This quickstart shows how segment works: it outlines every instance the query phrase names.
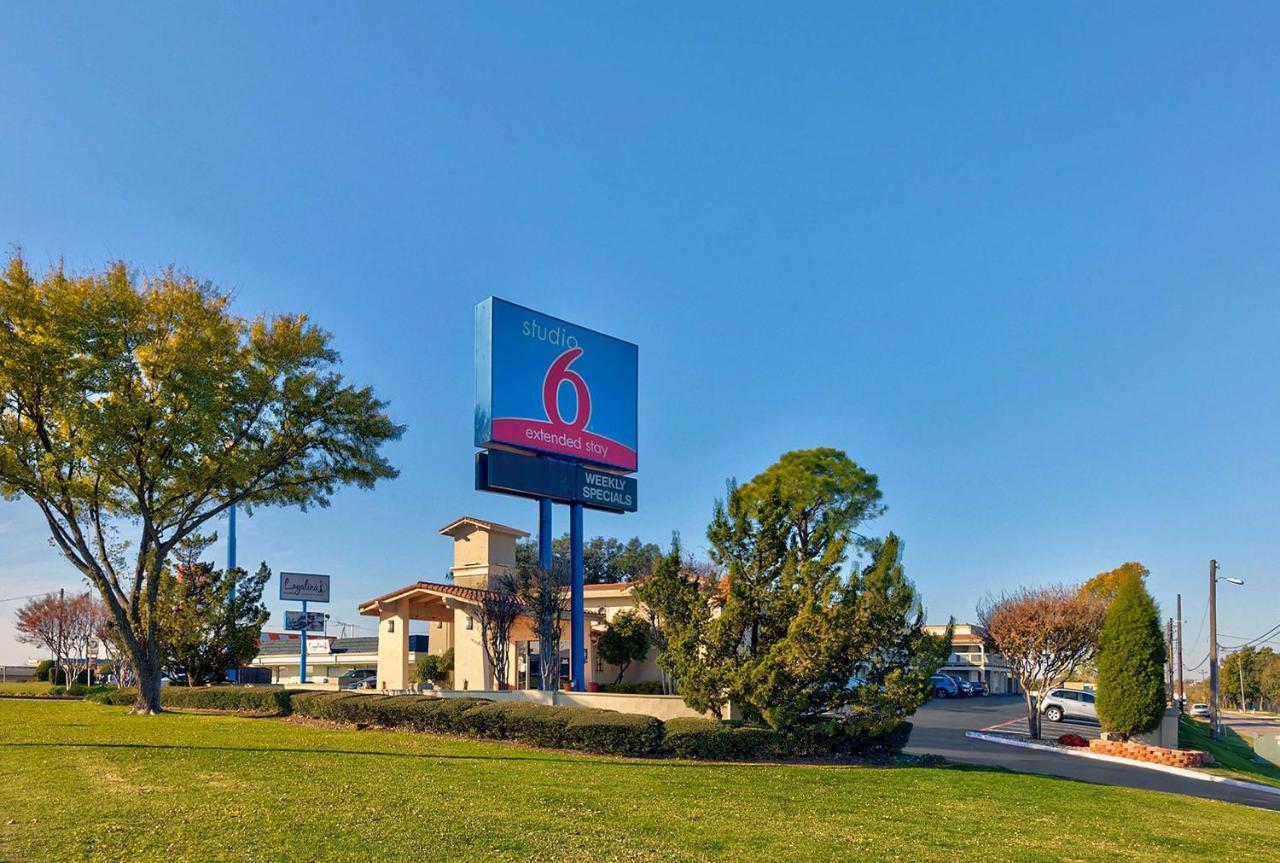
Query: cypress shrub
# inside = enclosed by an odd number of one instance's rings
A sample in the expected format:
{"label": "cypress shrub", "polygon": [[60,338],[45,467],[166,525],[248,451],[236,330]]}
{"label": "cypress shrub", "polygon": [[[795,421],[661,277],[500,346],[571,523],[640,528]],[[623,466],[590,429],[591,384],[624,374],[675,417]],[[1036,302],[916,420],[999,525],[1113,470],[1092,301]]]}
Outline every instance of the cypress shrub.
{"label": "cypress shrub", "polygon": [[1096,709],[1104,730],[1128,737],[1155,729],[1162,720],[1166,702],[1164,667],[1167,657],[1157,606],[1140,578],[1132,577],[1122,581],[1107,611],[1099,641]]}

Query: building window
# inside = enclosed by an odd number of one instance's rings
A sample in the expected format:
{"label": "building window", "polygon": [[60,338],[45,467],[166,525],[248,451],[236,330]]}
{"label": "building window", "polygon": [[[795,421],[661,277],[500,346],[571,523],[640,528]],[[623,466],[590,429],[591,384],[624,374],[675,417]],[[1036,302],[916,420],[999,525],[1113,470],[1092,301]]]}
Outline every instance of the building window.
{"label": "building window", "polygon": [[387,631],[390,633],[394,633],[395,629],[395,620],[391,618],[388,622],[388,626]]}

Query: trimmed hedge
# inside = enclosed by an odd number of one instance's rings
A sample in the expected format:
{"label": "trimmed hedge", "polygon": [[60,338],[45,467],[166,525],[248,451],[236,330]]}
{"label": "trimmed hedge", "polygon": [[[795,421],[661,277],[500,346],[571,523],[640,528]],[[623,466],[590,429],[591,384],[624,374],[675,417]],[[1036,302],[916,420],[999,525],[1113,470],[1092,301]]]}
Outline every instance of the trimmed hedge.
{"label": "trimmed hedge", "polygon": [[587,708],[555,707],[521,702],[492,702],[481,699],[437,698],[411,695],[390,697],[352,693],[307,693],[292,697],[294,715],[355,724],[461,734],[480,738],[514,740],[538,746],[607,754],[646,755],[662,751],[663,723],[652,717]]}
{"label": "trimmed hedge", "polygon": [[[161,690],[162,706],[272,715],[293,715],[365,727],[372,726],[523,742],[530,745],[602,754],[635,755],[673,754],[682,758],[712,760],[766,760],[800,756],[895,755],[906,745],[912,726],[904,721],[888,731],[866,722],[828,720],[807,724],[784,733],[767,728],[703,718],[675,718],[664,723],[650,716],[582,707],[558,707],[519,701],[495,702],[479,698],[444,698],[420,695],[389,696],[351,691],[328,692],[230,686],[193,688],[166,687]],[[90,694],[88,699],[105,704],[127,706],[136,700],[136,690],[124,689]]]}
{"label": "trimmed hedge", "polygon": [[[290,690],[232,686],[216,687],[194,687],[168,686],[161,689],[161,707],[228,711],[261,715],[287,715],[290,710]],[[137,689],[115,689],[105,692],[90,694],[86,699],[100,703],[118,706],[128,706],[133,704],[137,697]]]}
{"label": "trimmed hedge", "polygon": [[788,753],[789,747],[784,736],[768,728],[737,725],[704,718],[676,718],[667,721],[665,738],[667,750],[682,758],[718,760],[760,760],[781,757]]}
{"label": "trimmed hedge", "polygon": [[912,726],[910,722],[902,722],[888,732],[873,733],[850,722],[826,721],[800,726],[785,733],[766,728],[699,718],[676,718],[665,722],[665,741],[667,750],[679,757],[718,760],[764,760],[776,758],[806,756],[822,757],[843,756],[886,756],[899,754],[907,743]]}

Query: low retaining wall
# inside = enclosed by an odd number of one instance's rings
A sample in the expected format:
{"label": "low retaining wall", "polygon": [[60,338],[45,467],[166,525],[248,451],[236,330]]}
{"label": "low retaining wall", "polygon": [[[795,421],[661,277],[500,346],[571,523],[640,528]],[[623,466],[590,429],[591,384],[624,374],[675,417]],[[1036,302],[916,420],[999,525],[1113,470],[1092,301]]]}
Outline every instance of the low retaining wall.
{"label": "low retaining wall", "polygon": [[686,717],[700,717],[705,715],[688,707],[680,696],[621,693],[598,693],[584,692],[523,690],[442,690],[437,693],[441,697],[466,698],[481,698],[497,701],[521,701],[546,705],[588,707],[650,716],[663,720]]}
{"label": "low retaining wall", "polygon": [[1189,768],[1201,767],[1213,763],[1213,758],[1209,753],[1195,750],[1180,750],[1151,745],[1136,741],[1108,741],[1096,739],[1090,741],[1089,748],[1092,752],[1176,767]]}

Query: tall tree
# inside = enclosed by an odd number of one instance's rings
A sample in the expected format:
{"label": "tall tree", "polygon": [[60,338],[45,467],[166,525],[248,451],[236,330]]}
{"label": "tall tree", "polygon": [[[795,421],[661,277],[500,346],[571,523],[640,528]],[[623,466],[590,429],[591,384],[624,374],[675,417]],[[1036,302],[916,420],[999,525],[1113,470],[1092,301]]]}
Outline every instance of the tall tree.
{"label": "tall tree", "polygon": [[[902,568],[899,541],[893,534],[873,545],[871,565],[842,574],[855,524],[880,511],[874,478],[834,449],[785,454],[778,463],[741,488],[730,483],[727,498],[717,503],[708,531],[712,562],[724,571],[724,579],[709,591],[693,580],[669,575],[664,561],[649,581],[666,580],[667,606],[657,618],[664,645],[659,662],[673,673],[689,706],[719,714],[732,701],[749,717],[779,728],[856,706],[860,719],[880,729],[893,726],[931,696],[928,678],[944,661],[950,640],[928,636],[919,597]],[[637,591],[644,601],[649,582]]]}
{"label": "tall tree", "polygon": [[725,686],[719,677],[720,659],[700,652],[712,617],[713,604],[718,604],[718,576],[709,572],[699,572],[685,561],[678,533],[673,535],[670,550],[658,560],[651,575],[634,586],[634,594],[642,610],[648,617],[658,651],[657,663],[663,674],[664,690],[670,695],[677,687],[687,703],[696,710],[718,712],[721,708],[720,694]]}
{"label": "tall tree", "polygon": [[91,670],[98,652],[98,636],[104,611],[102,604],[89,591],[71,597],[66,604],[67,644],[71,674],[67,682],[79,682],[82,677],[86,683],[90,682]]}
{"label": "tall tree", "polygon": [[1144,580],[1149,574],[1149,570],[1139,562],[1126,562],[1115,569],[1097,574],[1091,578],[1083,585],[1082,590],[1107,604],[1114,599],[1122,584],[1129,580]]}
{"label": "tall tree", "polygon": [[1097,713],[1104,730],[1126,737],[1154,729],[1160,724],[1167,701],[1165,670],[1167,655],[1158,607],[1140,579],[1131,577],[1121,581],[1107,611],[1099,640],[1097,663],[1098,672],[1096,702]]}
{"label": "tall tree", "polygon": [[534,632],[539,641],[540,683],[542,691],[553,691],[560,688],[560,646],[563,629],[569,610],[569,574],[566,567],[557,562],[549,570],[530,564],[519,565],[514,574],[514,592],[532,619]]}
{"label": "tall tree", "polygon": [[608,621],[605,631],[601,634],[596,646],[597,652],[603,661],[617,667],[618,671],[615,683],[621,683],[627,669],[632,663],[642,661],[647,657],[651,643],[651,625],[647,619],[636,611],[626,610],[617,614]]}
{"label": "tall tree", "polygon": [[518,618],[525,611],[524,606],[517,594],[517,580],[509,575],[500,579],[493,590],[487,591],[479,603],[478,616],[481,627],[481,641],[489,666],[492,670],[496,689],[506,689],[509,684],[508,669],[510,638],[511,632]]}
{"label": "tall tree", "polygon": [[[584,583],[591,584],[634,582],[648,575],[663,551],[655,544],[642,542],[638,537],[634,537],[624,543],[614,538],[597,536],[583,542]],[[536,540],[528,539],[519,542],[517,546],[517,564],[536,565],[540,559]],[[567,533],[553,540],[553,558],[568,566],[570,552],[570,538]]]}
{"label": "tall tree", "polygon": [[1061,684],[1072,670],[1089,661],[1096,649],[1106,607],[1097,597],[1080,589],[1058,584],[1034,588],[1022,587],[998,597],[989,596],[977,607],[978,617],[989,646],[1003,655],[1023,691],[1031,738],[1038,739],[1041,735],[1040,717],[1034,693],[1043,693]]}
{"label": "tall tree", "polygon": [[62,593],[51,593],[29,599],[16,613],[15,626],[20,642],[40,647],[49,652],[54,663],[52,679],[56,682],[60,673],[64,681],[70,681],[68,661],[71,630],[69,619],[69,604]]}
{"label": "tall tree", "polygon": [[226,681],[229,671],[249,662],[256,653],[261,631],[270,614],[261,598],[272,571],[263,562],[253,576],[241,568],[218,570],[210,562],[200,562],[189,556],[186,561],[165,570],[162,576],[157,605],[158,628],[163,666],[170,677],[183,678],[192,686]]}
{"label": "tall tree", "polygon": [[163,572],[174,547],[234,505],[325,506],[336,489],[349,483],[365,487],[397,474],[378,449],[403,433],[369,389],[346,385],[328,335],[297,314],[247,320],[231,313],[229,296],[209,284],[171,269],[140,280],[122,262],[82,276],[66,272],[60,264],[37,278],[20,255],[12,256],[0,281],[0,494],[30,499],[44,516],[57,550],[99,591],[139,681],[135,713],[157,713],[162,660],[156,609]]}
{"label": "tall tree", "polygon": [[[779,460],[741,488],[748,506],[759,504],[766,496],[777,493],[786,509],[793,532],[793,540],[804,557],[815,557],[820,553],[818,546],[828,544],[837,538],[847,539],[861,523],[878,517],[886,511],[876,475],[867,471],[840,450],[824,447],[786,452]],[[863,541],[868,538],[857,535]]]}

